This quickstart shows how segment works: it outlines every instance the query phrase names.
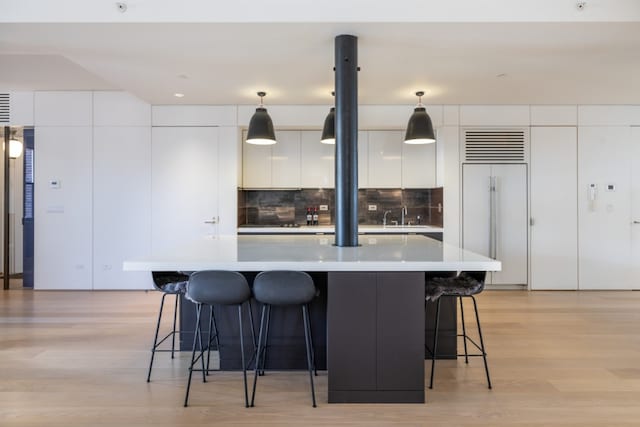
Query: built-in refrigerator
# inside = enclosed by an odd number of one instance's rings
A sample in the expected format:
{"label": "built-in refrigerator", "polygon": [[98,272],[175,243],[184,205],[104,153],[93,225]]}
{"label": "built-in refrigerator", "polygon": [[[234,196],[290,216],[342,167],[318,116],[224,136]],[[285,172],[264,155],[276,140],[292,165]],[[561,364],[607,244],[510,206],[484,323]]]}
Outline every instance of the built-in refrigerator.
{"label": "built-in refrigerator", "polygon": [[527,164],[487,164],[462,164],[462,243],[464,248],[501,261],[502,271],[490,273],[487,278],[487,284],[499,286],[526,286],[528,281],[528,204]]}

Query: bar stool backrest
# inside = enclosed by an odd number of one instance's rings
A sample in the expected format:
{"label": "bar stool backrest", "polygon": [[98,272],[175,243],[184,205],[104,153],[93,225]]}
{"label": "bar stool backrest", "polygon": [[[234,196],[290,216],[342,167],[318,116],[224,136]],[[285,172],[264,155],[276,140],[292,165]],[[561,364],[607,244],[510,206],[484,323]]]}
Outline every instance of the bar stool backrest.
{"label": "bar stool backrest", "polygon": [[316,289],[312,279],[307,273],[298,271],[275,270],[262,272],[255,277],[254,281],[253,290],[255,298],[262,303],[273,305],[286,305],[307,304],[316,296]]}
{"label": "bar stool backrest", "polygon": [[195,272],[190,276],[187,288],[186,298],[195,303],[199,303],[211,305],[217,304],[224,305],[232,305],[241,304],[251,298],[251,291],[246,279],[242,274],[233,271],[215,270],[202,271]]}

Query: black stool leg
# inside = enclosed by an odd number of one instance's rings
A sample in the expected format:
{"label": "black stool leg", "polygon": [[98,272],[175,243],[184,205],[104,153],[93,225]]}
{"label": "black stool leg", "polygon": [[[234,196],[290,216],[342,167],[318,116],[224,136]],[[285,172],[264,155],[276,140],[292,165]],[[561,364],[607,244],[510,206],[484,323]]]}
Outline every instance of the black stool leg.
{"label": "black stool leg", "polygon": [[[200,357],[202,365],[202,372],[203,382],[206,382],[206,371],[205,366],[204,353],[206,350],[204,346],[203,345],[202,337],[201,316],[199,316],[198,319],[197,326],[197,330],[196,332],[198,340],[200,351]],[[200,306],[200,310],[201,312],[201,308]]]}
{"label": "black stool leg", "polygon": [[249,407],[248,395],[247,382],[247,377],[245,360],[244,341],[243,334],[244,336],[242,317],[242,303],[238,307],[239,329],[241,356],[243,371],[244,388],[245,398],[245,407]]}
{"label": "black stool leg", "polygon": [[311,353],[312,363],[314,371],[314,375],[316,376],[318,375],[315,360],[315,351],[313,343],[313,337],[310,319],[310,314],[309,314],[310,310],[309,306],[307,306],[307,311],[309,315],[309,328],[309,332],[311,343]]}
{"label": "black stool leg", "polygon": [[255,398],[257,379],[259,374],[262,349],[263,332],[265,321],[265,316],[267,308],[267,304],[263,304],[261,312],[261,319],[260,323],[259,332],[258,344],[257,346],[254,378],[252,394],[251,402],[250,406],[253,407]]}
{"label": "black stool leg", "polygon": [[152,370],[157,343],[162,314],[165,298],[167,294],[163,293],[161,300],[160,308],[158,316],[156,329],[155,333],[154,340],[151,352],[152,352],[151,356],[150,361],[148,372],[147,382],[150,382],[150,378]]}
{"label": "black stool leg", "polygon": [[180,294],[176,294],[176,297],[174,307],[174,313],[172,331],[172,343],[171,358],[174,359],[175,345],[176,325],[178,309],[178,305],[180,298]]}
{"label": "black stool leg", "polygon": [[435,362],[437,350],[438,334],[439,327],[440,305],[442,296],[437,300],[436,313],[436,317],[434,335],[433,347],[432,356],[432,362],[429,388],[432,389],[433,385],[435,366]]}
{"label": "black stool leg", "polygon": [[464,312],[463,303],[463,298],[461,295],[459,298],[462,326],[463,336],[463,340],[465,359],[465,363],[469,364],[468,363],[468,359],[467,340],[467,336],[465,326]]}
{"label": "black stool leg", "polygon": [[310,323],[308,313],[308,308],[305,303],[302,307],[303,317],[305,332],[305,341],[306,345],[307,361],[311,386],[312,398],[313,407],[316,407],[316,403],[314,387],[312,368],[312,355],[310,333]]}
{"label": "black stool leg", "polygon": [[267,305],[266,327],[265,332],[265,338],[263,350],[261,369],[260,375],[265,375],[265,366],[267,357],[268,349],[268,343],[270,323],[271,313],[271,306]]}
{"label": "black stool leg", "polygon": [[470,295],[473,301],[474,307],[477,323],[479,335],[482,354],[484,362],[485,370],[487,378],[488,386],[489,389],[492,389],[491,381],[487,363],[486,354],[481,328],[478,312],[476,301],[474,295]]}
{"label": "black stool leg", "polygon": [[210,307],[209,338],[208,343],[207,361],[206,365],[207,375],[209,374],[210,366],[210,358],[212,335],[212,331],[216,332],[213,336],[216,343],[216,349],[219,353],[220,349],[220,345],[219,336],[214,310],[214,306],[212,304]]}
{"label": "black stool leg", "polygon": [[192,356],[190,365],[189,370],[188,380],[185,398],[184,407],[188,407],[188,401],[190,388],[192,377],[193,370],[193,366],[195,362],[195,358],[197,339],[197,335],[200,328],[200,319],[202,304],[197,304],[196,315],[196,330],[194,331],[194,335],[192,351]]}

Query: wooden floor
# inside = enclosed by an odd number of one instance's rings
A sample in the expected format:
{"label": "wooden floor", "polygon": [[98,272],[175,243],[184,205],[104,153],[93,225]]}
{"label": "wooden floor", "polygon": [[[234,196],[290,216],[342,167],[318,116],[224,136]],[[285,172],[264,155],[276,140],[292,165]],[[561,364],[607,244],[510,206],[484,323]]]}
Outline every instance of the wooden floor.
{"label": "wooden floor", "polygon": [[10,290],[0,293],[0,426],[118,426],[301,425],[516,426],[639,426],[640,418],[640,292],[555,292],[485,291],[478,299],[486,340],[494,389],[487,390],[481,359],[473,358],[468,366],[462,361],[442,361],[437,364],[435,389],[427,391],[427,404],[383,405],[327,405],[327,373],[317,376],[318,408],[311,408],[306,372],[274,372],[260,378],[255,408],[244,409],[239,373],[213,373],[208,383],[194,382],[190,408],[182,408],[187,354],[171,361],[167,354],[159,354],[151,384],[145,382],[149,346],[160,295],[153,292],[57,292]]}

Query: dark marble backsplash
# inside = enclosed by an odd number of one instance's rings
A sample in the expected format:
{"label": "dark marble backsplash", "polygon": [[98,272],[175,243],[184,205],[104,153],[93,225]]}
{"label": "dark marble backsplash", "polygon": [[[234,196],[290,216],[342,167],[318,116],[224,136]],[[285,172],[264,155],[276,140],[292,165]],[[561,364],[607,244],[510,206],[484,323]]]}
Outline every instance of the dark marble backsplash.
{"label": "dark marble backsplash", "polygon": [[[288,224],[306,225],[306,208],[318,208],[319,225],[334,225],[335,205],[335,194],[333,189],[267,190],[240,190],[238,192],[238,225],[269,225],[278,226]],[[443,226],[443,192],[441,187],[429,189],[361,189],[358,193],[358,212],[359,224],[368,225],[381,225],[385,211],[390,211],[387,215],[387,224],[391,225],[393,221],[401,222],[401,211],[403,206],[408,207],[404,223]],[[328,211],[320,211],[320,205],[327,205]],[[371,211],[367,208],[374,204],[377,210]]]}

